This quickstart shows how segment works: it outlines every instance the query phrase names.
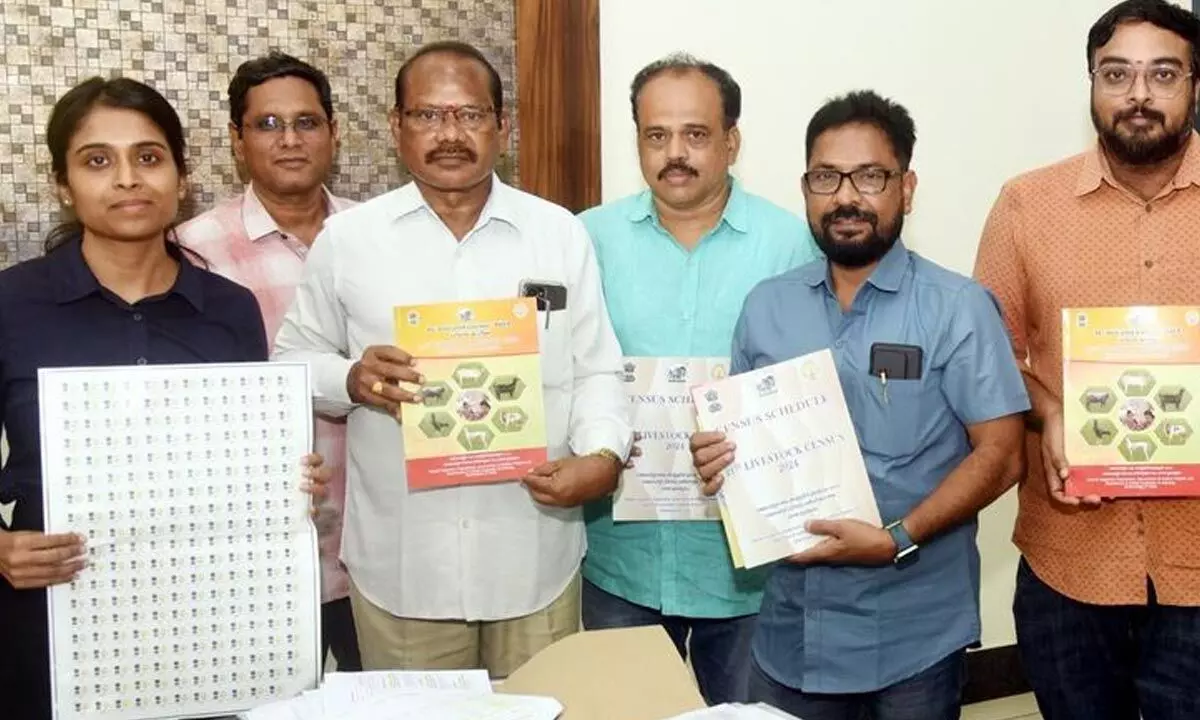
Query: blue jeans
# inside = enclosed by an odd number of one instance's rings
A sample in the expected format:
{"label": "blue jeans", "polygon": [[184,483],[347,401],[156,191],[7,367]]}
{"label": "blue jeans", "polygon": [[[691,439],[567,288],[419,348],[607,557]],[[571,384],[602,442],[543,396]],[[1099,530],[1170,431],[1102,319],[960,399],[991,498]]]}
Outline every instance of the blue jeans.
{"label": "blue jeans", "polygon": [[1018,569],[1014,613],[1022,664],[1045,720],[1194,720],[1200,716],[1200,608],[1158,605],[1152,585],[1146,606],[1095,606],[1070,599],[1041,581],[1022,558]]}
{"label": "blue jeans", "polygon": [[752,660],[748,694],[751,702],[763,702],[805,720],[956,720],[960,717],[962,692],[966,678],[966,650],[954,653],[918,675],[889,687],[873,692],[853,694],[826,694],[808,693],[785,686],[772,679]]}
{"label": "blue jeans", "polygon": [[584,626],[587,630],[657,625],[664,628],[685,660],[690,647],[692,666],[702,695],[709,704],[745,701],[750,649],[756,615],[752,615],[723,619],[706,619],[666,616],[656,610],[629,602],[584,580],[582,591],[582,617]]}

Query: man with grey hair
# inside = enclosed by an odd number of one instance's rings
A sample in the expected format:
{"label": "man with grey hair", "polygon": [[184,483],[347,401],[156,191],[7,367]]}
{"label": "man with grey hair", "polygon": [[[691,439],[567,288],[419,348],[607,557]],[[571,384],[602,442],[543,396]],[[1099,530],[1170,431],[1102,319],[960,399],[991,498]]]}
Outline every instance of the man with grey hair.
{"label": "man with grey hair", "polygon": [[[745,296],[756,283],[818,257],[808,226],[795,215],[747,191],[729,174],[740,147],[741,90],[728,71],[680,53],[648,65],[632,80],[631,97],[641,169],[649,189],[582,214],[595,246],[610,315],[625,356],[686,357],[729,357],[735,321]],[[689,650],[704,699],[713,704],[744,699],[746,688],[750,641],[761,598],[764,574],[734,569],[719,522],[613,522],[611,499],[586,506],[589,551],[584,563],[583,620],[587,629],[662,624],[684,656]]]}

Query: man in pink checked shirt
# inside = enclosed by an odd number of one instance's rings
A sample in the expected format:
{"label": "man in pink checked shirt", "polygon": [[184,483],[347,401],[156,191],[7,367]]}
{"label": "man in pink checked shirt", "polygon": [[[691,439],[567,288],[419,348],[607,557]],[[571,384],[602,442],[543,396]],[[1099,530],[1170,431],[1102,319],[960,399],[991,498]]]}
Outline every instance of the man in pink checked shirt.
{"label": "man in pink checked shirt", "polygon": [[[210,269],[248,287],[257,296],[269,339],[273,340],[301,278],[305,258],[326,217],[355,203],[332,195],[326,188],[339,138],[333,115],[330,83],[322,71],[296,58],[276,52],[244,63],[238,68],[228,90],[231,115],[230,132],[235,154],[251,181],[245,191],[184,224],[178,231],[180,242],[206,259]],[[322,567],[322,657],[332,651],[339,671],[361,671],[361,661],[348,592],[348,577],[339,560],[345,487],[345,424],[317,417],[315,423],[316,451],[323,455],[332,473],[328,493],[317,515]]]}

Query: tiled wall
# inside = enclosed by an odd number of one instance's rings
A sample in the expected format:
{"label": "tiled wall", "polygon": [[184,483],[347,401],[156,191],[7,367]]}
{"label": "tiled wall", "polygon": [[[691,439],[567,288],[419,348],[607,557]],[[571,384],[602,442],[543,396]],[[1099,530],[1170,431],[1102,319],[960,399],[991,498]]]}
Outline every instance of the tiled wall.
{"label": "tiled wall", "polygon": [[[189,212],[200,211],[240,187],[227,132],[226,88],[232,72],[244,60],[278,48],[323,68],[330,77],[343,140],[333,183],[334,193],[364,200],[404,181],[387,129],[386,112],[392,106],[394,74],[409,52],[426,42],[453,38],[473,43],[487,54],[504,77],[506,108],[515,108],[514,0],[2,0],[0,8],[0,267],[41,254],[41,240],[59,218],[50,178],[49,155],[44,144],[44,129],[54,100],[83,77],[121,74],[155,85],[178,109],[188,132],[192,195]],[[515,174],[515,133],[501,174]]]}

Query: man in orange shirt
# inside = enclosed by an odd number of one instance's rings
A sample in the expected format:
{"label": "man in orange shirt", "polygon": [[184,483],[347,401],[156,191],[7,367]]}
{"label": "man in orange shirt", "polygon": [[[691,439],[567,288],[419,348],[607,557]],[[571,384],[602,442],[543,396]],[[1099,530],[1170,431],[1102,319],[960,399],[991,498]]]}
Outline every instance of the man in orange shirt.
{"label": "man in orange shirt", "polygon": [[1014,609],[1021,656],[1044,718],[1053,720],[1150,720],[1200,718],[1200,603],[1200,499],[1111,500],[1069,497],[1063,487],[1070,474],[1063,452],[1061,309],[1069,306],[1200,305],[1200,141],[1193,127],[1200,69],[1200,18],[1163,0],[1129,0],[1113,7],[1092,26],[1087,44],[1092,116],[1099,140],[1089,151],[1012,179],[1003,188],[984,229],[976,267],[977,278],[994,292],[1003,308],[1033,405],[1029,426],[1029,476],[1021,488],[1015,541],[1022,552]]}

